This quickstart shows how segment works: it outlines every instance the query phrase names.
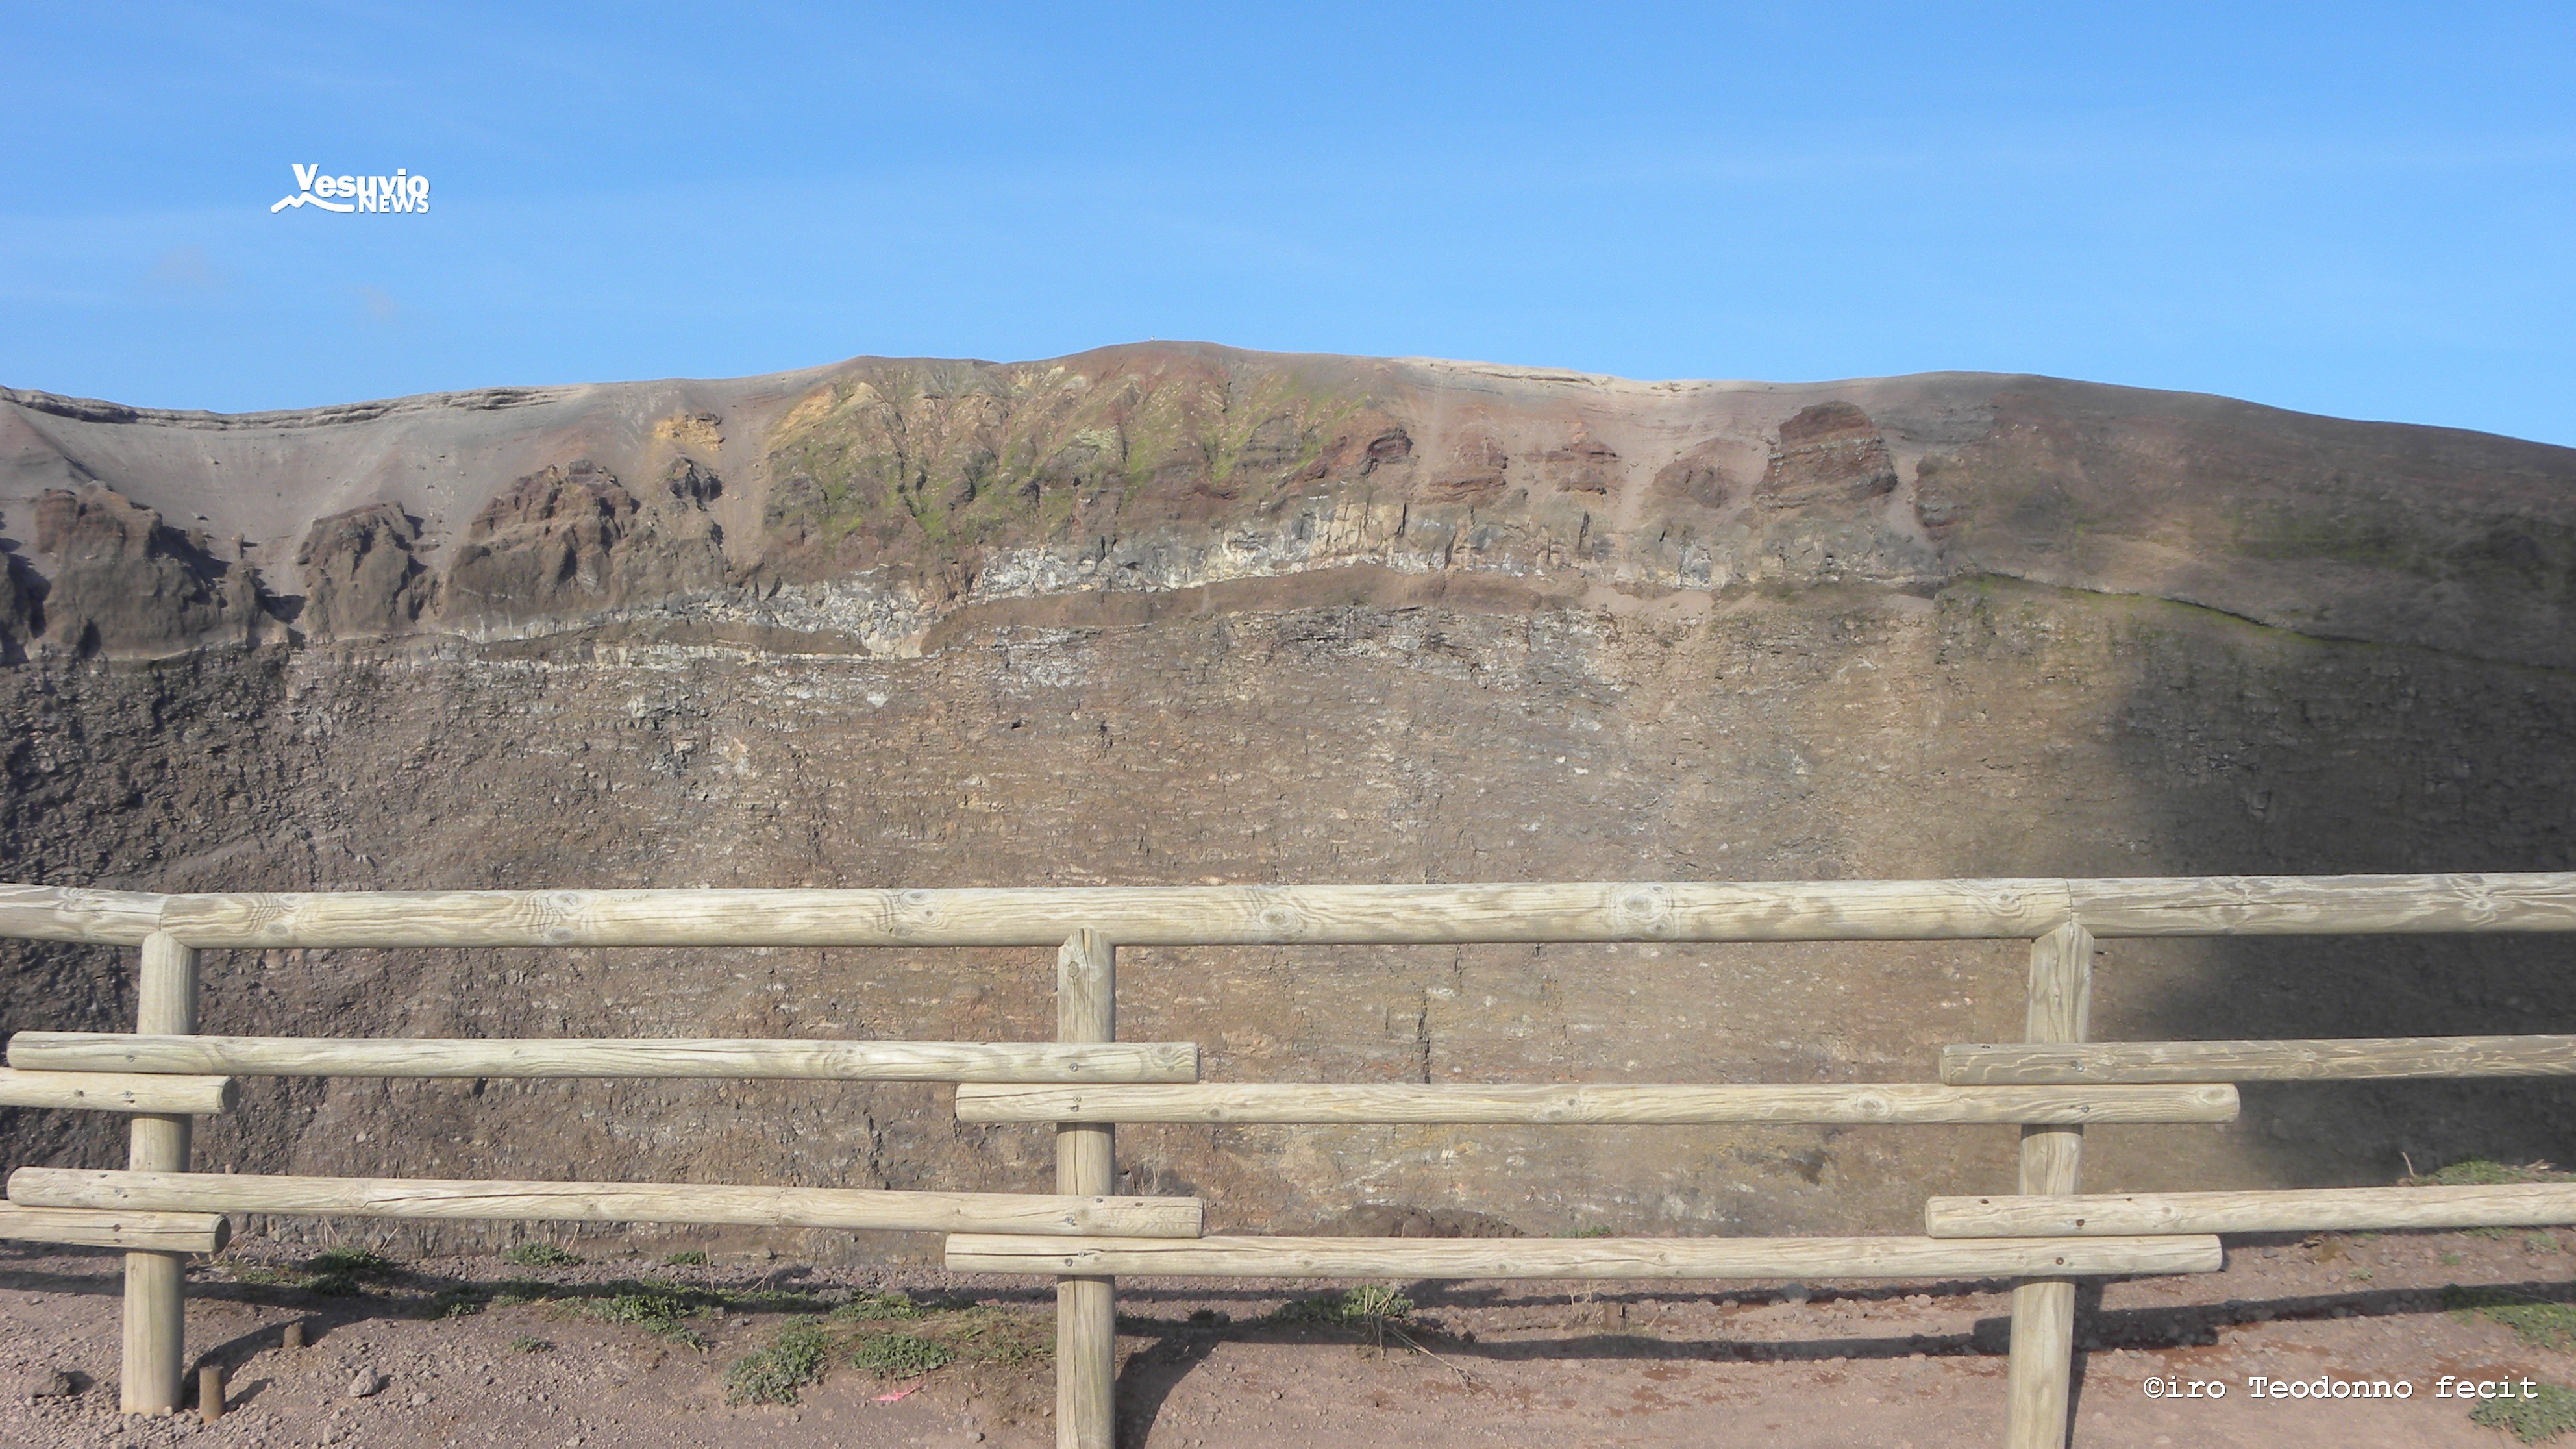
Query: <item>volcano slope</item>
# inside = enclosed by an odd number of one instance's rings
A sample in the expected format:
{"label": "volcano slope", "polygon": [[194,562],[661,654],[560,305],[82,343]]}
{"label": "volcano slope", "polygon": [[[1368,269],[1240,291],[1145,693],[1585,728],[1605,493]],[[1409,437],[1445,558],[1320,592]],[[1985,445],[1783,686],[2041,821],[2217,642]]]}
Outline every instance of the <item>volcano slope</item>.
{"label": "volcano slope", "polygon": [[[1809,385],[1654,383],[1460,363],[1272,355],[1156,343],[1027,364],[869,359],[765,379],[498,390],[268,415],[169,414],[19,391],[0,395],[0,706],[8,719],[0,878],[159,890],[1795,878],[2548,869],[2576,867],[2576,452],[2484,435],[2303,416],[2215,398],[1968,373]],[[1212,1078],[1297,1080],[1929,1080],[1939,1044],[2018,1035],[2023,950],[1999,945],[1132,951],[1123,970],[1122,1033],[1202,1042]],[[1505,1232],[1905,1229],[1924,1194],[1992,1190],[2008,1171],[2012,1134],[1983,1129],[1167,1128],[1122,1135],[1129,1189],[1209,1193],[1212,1229],[1297,1230],[1397,1217]],[[208,1170],[1038,1187],[1049,1150],[1037,1131],[957,1126],[933,1088],[769,1084],[259,1082],[198,1140]],[[1045,1037],[1053,1017],[1043,952],[626,951],[211,953],[203,1028],[248,1034]],[[2100,1037],[2576,1030],[2567,942],[2421,939],[2110,944],[2095,995]],[[2256,1087],[2235,1127],[2104,1129],[2087,1162],[2094,1189],[2376,1182],[2466,1156],[2561,1156],[2576,1113],[2558,1085]],[[131,1020],[130,970],[108,951],[9,943],[0,988],[9,1027],[120,1029]],[[0,1113],[9,1163],[114,1164],[116,1124]],[[784,1246],[814,1257],[920,1248],[833,1240]],[[473,1232],[433,1228],[417,1247],[472,1247]]]}

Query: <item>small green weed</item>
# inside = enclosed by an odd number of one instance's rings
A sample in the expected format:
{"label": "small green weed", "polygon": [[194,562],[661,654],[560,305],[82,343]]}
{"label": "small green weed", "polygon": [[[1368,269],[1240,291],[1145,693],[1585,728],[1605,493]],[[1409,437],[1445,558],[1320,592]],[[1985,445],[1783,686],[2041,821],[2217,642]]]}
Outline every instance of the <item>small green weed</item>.
{"label": "small green weed", "polygon": [[702,1250],[685,1250],[668,1254],[663,1260],[664,1266],[707,1266],[710,1262],[709,1254]]}
{"label": "small green weed", "polygon": [[1578,1239],[1591,1239],[1608,1238],[1615,1235],[1615,1230],[1607,1225],[1592,1225],[1560,1235],[1567,1238]]}
{"label": "small green weed", "polygon": [[438,1291],[431,1300],[437,1317],[444,1319],[466,1317],[483,1312],[488,1300],[482,1290],[472,1287],[452,1287]]}
{"label": "small green weed", "polygon": [[293,1285],[304,1292],[319,1296],[336,1297],[356,1296],[364,1292],[356,1276],[346,1273],[326,1272],[305,1275]]}
{"label": "small green weed", "polygon": [[830,1357],[830,1340],[821,1328],[801,1319],[783,1327],[768,1346],[734,1362],[726,1374],[726,1400],[728,1404],[765,1403],[794,1404],[801,1389],[822,1379]]}
{"label": "small green weed", "polygon": [[889,1331],[870,1335],[859,1342],[852,1355],[852,1363],[861,1370],[883,1379],[899,1379],[923,1376],[945,1366],[956,1357],[955,1350],[945,1343],[913,1334]]}
{"label": "small green weed", "polygon": [[836,1320],[857,1321],[916,1318],[922,1316],[924,1310],[903,1293],[862,1292],[832,1309],[830,1316]]}
{"label": "small green weed", "polygon": [[2451,1286],[2442,1289],[2441,1300],[2445,1309],[2465,1317],[2483,1317],[2512,1329],[2525,1344],[2562,1352],[2576,1350],[2576,1305],[2535,1300],[2500,1289]]}
{"label": "small green weed", "polygon": [[554,1351],[555,1345],[550,1341],[534,1336],[521,1336],[511,1340],[507,1346],[510,1351],[522,1353],[546,1353]]}
{"label": "small green weed", "polygon": [[399,1265],[367,1249],[341,1247],[327,1250],[307,1261],[304,1266],[310,1272],[318,1274],[343,1274],[355,1277],[384,1277],[399,1272]]}
{"label": "small green weed", "polygon": [[2465,1261],[2463,1255],[2457,1252],[2445,1250],[2438,1255],[2440,1263],[2444,1266],[2459,1266]]}
{"label": "small green weed", "polygon": [[1415,1306],[1388,1284],[1368,1284],[1342,1292],[1317,1295],[1285,1302],[1273,1317],[1285,1323],[1325,1326],[1379,1326],[1390,1320],[1407,1317]]}
{"label": "small green weed", "polygon": [[708,1307],[682,1294],[648,1291],[621,1293],[610,1297],[581,1300],[575,1311],[604,1322],[634,1327],[702,1349],[705,1341],[683,1321],[710,1311]]}
{"label": "small green weed", "polygon": [[1052,1355],[1052,1337],[1041,1317],[993,1306],[940,1310],[920,1331],[937,1339],[971,1362],[1010,1367],[1037,1361]]}
{"label": "small green weed", "polygon": [[2535,1232],[2525,1235],[2522,1244],[2527,1251],[2536,1252],[2556,1252],[2560,1250],[2559,1240],[2552,1234],[2545,1232]]}
{"label": "small green weed", "polygon": [[2474,1158],[2451,1164],[2430,1174],[2418,1174],[2401,1179],[2404,1186],[2483,1186],[2565,1181],[2569,1176],[2545,1161],[2512,1166],[2484,1158]]}
{"label": "small green weed", "polygon": [[502,1254],[502,1261],[517,1266],[560,1268],[578,1266],[585,1262],[582,1258],[554,1244],[541,1242],[529,1242],[513,1246]]}
{"label": "small green weed", "polygon": [[2534,1397],[2526,1399],[2518,1397],[2489,1399],[2479,1403],[2469,1415],[2475,1424],[2511,1431],[2523,1444],[2539,1444],[2576,1429],[2576,1391],[2554,1384],[2536,1384]]}

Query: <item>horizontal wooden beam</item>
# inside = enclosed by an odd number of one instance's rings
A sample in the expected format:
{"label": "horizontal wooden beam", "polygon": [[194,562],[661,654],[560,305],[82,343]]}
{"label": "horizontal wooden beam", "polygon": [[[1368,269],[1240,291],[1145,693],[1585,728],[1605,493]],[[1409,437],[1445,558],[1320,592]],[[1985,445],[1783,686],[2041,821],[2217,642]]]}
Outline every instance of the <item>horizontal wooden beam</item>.
{"label": "horizontal wooden beam", "polygon": [[1938,1239],[1962,1239],[2157,1234],[2576,1225],[2576,1184],[2522,1184],[2489,1186],[2356,1188],[2054,1196],[1934,1197],[1925,1206],[1926,1231]]}
{"label": "horizontal wooden beam", "polygon": [[1624,883],[881,890],[488,891],[173,896],[162,909],[162,925],[188,944],[207,947],[371,947],[609,945],[788,946],[1045,946],[1087,927],[1125,945],[1328,944],[1694,940],[1958,939],[2037,936],[2067,917],[2067,895],[2062,881]]}
{"label": "horizontal wooden beam", "polygon": [[131,892],[59,888],[34,885],[0,884],[0,938],[138,945],[156,930],[166,896]]}
{"label": "horizontal wooden beam", "polygon": [[8,1179],[9,1200],[35,1206],[125,1210],[369,1216],[412,1219],[607,1221],[850,1229],[1086,1235],[1107,1232],[1148,1237],[1196,1237],[1203,1212],[1197,1199],[836,1189],[764,1186],[310,1177],[233,1174],[119,1172],[20,1167]]}
{"label": "horizontal wooden beam", "polygon": [[2497,1077],[2576,1075],[2576,1035],[2123,1042],[2081,1045],[1961,1044],[1943,1048],[1941,1080],[1953,1084],[2163,1083]]}
{"label": "horizontal wooden beam", "polygon": [[225,1076],[179,1076],[104,1070],[23,1070],[0,1067],[0,1106],[78,1109],[166,1115],[210,1115],[231,1111],[238,1101],[237,1083]]}
{"label": "horizontal wooden beam", "polygon": [[0,885],[0,936],[133,944],[158,926],[200,947],[651,946],[1046,946],[1085,926],[1127,945],[1323,944],[1624,941],[1729,941],[2034,938],[2075,917],[2099,937],[2576,930],[2576,872],[2388,876],[1780,882],[1575,883],[902,890],[663,890],[150,895]]}
{"label": "horizontal wooden beam", "polygon": [[221,1214],[140,1212],[38,1207],[0,1202],[0,1239],[178,1253],[219,1253],[229,1242],[229,1224]]}
{"label": "horizontal wooden beam", "polygon": [[1191,1082],[1198,1076],[1198,1047],[1193,1042],[1043,1043],[972,1043],[748,1039],[347,1039],[46,1032],[26,1031],[10,1038],[7,1057],[14,1066],[149,1073],[214,1071],[246,1076],[665,1078],[707,1077],[978,1082]]}
{"label": "horizontal wooden beam", "polygon": [[2527,932],[2576,931],[2576,872],[2288,877],[2221,877],[2080,879],[2066,881],[2072,912],[2096,938],[2176,936]]}
{"label": "horizontal wooden beam", "polygon": [[2233,1086],[2139,1087],[1953,1087],[1934,1084],[1787,1085],[1533,1085],[1208,1083],[1182,1086],[960,1086],[955,1102],[958,1119],[969,1122],[1069,1122],[1537,1124],[1554,1125],[1766,1123],[1839,1124],[2014,1123],[2053,1124],[2222,1122],[2236,1118],[2239,1098]]}
{"label": "horizontal wooden beam", "polygon": [[947,1240],[945,1262],[951,1271],[1041,1275],[1495,1279],[1935,1278],[2211,1272],[2222,1268],[2221,1246],[2213,1236],[1984,1240],[1973,1243],[1917,1238],[1723,1238],[1463,1239],[1299,1237],[1208,1237],[1185,1243],[1140,1239],[1078,1240],[956,1234]]}

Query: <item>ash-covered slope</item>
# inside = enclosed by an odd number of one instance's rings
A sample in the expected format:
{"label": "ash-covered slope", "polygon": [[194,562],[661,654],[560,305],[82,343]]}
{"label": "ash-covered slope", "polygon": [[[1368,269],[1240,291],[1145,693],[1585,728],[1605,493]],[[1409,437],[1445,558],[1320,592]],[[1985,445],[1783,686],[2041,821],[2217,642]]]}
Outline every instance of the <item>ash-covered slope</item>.
{"label": "ash-covered slope", "polygon": [[[1452,363],[1292,357],[1152,345],[1029,364],[865,360],[775,379],[487,392],[256,418],[157,414],[20,393],[0,402],[2,878],[166,890],[1879,877],[2576,868],[2575,452],[2480,435],[2307,417],[2219,399],[1969,374],[1793,386],[1635,382]],[[1219,1080],[1928,1080],[1940,1045],[2019,1033],[2023,951],[2003,945],[1129,953],[1121,1031],[1200,1041]],[[1208,1192],[1215,1226],[1303,1229],[1351,1206],[1484,1213],[1532,1231],[1906,1230],[1927,1191],[1989,1191],[2010,1180],[2010,1133],[1952,1130],[1159,1129],[1121,1135],[1132,1188]],[[1043,1134],[957,1126],[928,1088],[717,1083],[481,1083],[264,1082],[199,1137],[204,1165],[242,1170],[1014,1187],[1047,1182]],[[1051,1021],[1046,952],[210,952],[205,1029],[241,1033],[1044,1037]],[[2576,1030],[2576,942],[2492,938],[2113,943],[2096,977],[2103,1038]],[[2101,1129],[2087,1154],[2094,1189],[2372,1181],[2472,1154],[2565,1159],[2576,1114],[2562,1085],[2251,1087],[2237,1127]],[[131,964],[109,951],[0,946],[0,1029],[130,1024]],[[7,1162],[117,1162],[116,1124],[13,1111],[0,1116]]]}

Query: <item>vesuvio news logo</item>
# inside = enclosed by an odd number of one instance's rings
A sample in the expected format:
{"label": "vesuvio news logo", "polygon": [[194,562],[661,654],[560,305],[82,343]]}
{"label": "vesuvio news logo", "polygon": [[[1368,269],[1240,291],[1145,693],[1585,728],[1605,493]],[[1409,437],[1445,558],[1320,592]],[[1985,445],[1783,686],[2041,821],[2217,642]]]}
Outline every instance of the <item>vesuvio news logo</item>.
{"label": "vesuvio news logo", "polygon": [[299,189],[296,194],[281,198],[270,207],[272,214],[293,207],[313,206],[330,212],[427,213],[430,209],[430,180],[423,174],[409,174],[400,168],[391,176],[319,175],[319,167],[290,163]]}

